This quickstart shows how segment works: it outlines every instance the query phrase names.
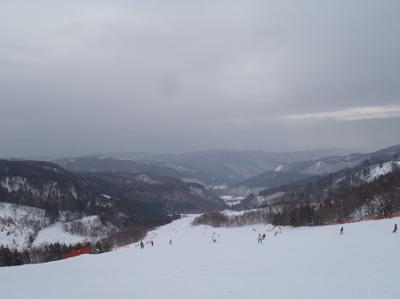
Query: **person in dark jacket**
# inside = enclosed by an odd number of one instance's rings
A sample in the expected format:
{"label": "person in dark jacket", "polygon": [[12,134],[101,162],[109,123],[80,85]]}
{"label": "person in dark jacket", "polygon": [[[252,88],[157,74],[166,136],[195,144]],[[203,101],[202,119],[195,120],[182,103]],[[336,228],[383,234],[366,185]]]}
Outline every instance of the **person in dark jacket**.
{"label": "person in dark jacket", "polygon": [[398,228],[398,225],[396,224],[394,224],[394,228],[393,233],[396,233]]}
{"label": "person in dark jacket", "polygon": [[343,235],[344,229],[344,227],[341,227],[340,231],[340,235]]}
{"label": "person in dark jacket", "polygon": [[262,236],[260,232],[257,239],[258,244],[262,244]]}
{"label": "person in dark jacket", "polygon": [[144,244],[142,240],[140,243],[141,250],[142,249],[144,249]]}

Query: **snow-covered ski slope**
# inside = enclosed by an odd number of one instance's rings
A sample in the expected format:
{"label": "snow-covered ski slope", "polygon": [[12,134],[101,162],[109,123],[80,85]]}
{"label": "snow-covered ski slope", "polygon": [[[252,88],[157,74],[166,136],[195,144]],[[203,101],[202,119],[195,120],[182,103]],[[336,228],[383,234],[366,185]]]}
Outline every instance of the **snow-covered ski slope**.
{"label": "snow-covered ski slope", "polygon": [[[388,220],[372,221],[344,225],[344,235],[339,235],[340,225],[309,228],[283,229],[283,233],[274,237],[270,231],[263,244],[257,244],[258,232],[265,232],[266,226],[232,228],[190,227],[192,217],[187,217],[151,232],[145,241],[154,240],[154,247],[148,244],[143,251],[136,244],[101,255],[86,255],[53,263],[0,268],[0,297],[9,299],[16,298],[97,298],[143,298],[186,298],[220,298],[302,298],[306,299],[319,298],[374,298],[400,298],[400,233],[392,234],[394,222],[400,223],[400,218]],[[211,241],[214,233],[217,243]]]}

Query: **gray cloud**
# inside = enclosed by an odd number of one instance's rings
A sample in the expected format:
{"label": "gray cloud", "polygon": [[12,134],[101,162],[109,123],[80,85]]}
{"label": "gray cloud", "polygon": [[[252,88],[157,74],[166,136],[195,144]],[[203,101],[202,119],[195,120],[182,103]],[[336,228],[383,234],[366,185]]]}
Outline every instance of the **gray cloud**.
{"label": "gray cloud", "polygon": [[[116,150],[149,151],[181,151],[212,148],[287,150],[324,147],[363,148],[367,149],[399,143],[397,130],[400,120],[397,116],[400,91],[400,50],[398,12],[400,8],[399,1],[297,1],[152,1],[7,1],[0,2],[0,135],[2,139],[1,156],[39,154],[64,154]],[[304,120],[319,120],[317,126]],[[358,122],[339,122],[354,119]]]}

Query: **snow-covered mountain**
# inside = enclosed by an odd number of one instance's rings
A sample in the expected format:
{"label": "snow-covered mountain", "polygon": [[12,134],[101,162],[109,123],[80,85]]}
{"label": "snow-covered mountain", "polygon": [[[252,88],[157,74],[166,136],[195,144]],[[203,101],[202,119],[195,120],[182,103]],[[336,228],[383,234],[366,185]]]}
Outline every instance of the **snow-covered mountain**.
{"label": "snow-covered mountain", "polygon": [[341,156],[333,156],[321,158],[316,158],[312,160],[304,161],[298,161],[287,163],[282,163],[278,165],[272,170],[266,170],[262,173],[258,175],[248,179],[231,185],[223,191],[223,195],[233,195],[246,196],[252,193],[256,194],[261,190],[276,187],[309,178],[310,180],[314,176],[322,176],[340,171],[340,170],[357,166],[362,162],[371,158],[386,160],[396,156],[400,156],[400,145],[397,145],[366,154],[353,154]]}
{"label": "snow-covered mountain", "polygon": [[236,196],[246,196],[252,193],[256,194],[265,189],[288,184],[305,179],[311,176],[302,173],[296,172],[282,172],[278,170],[274,170],[272,171],[265,171],[259,175],[255,176],[251,178],[236,184],[232,185],[224,191],[224,194]]}
{"label": "snow-covered mountain", "polygon": [[[321,177],[314,177],[294,183],[265,190],[256,195],[250,195],[239,204],[236,208],[245,209],[279,206],[287,224],[298,216],[303,219],[298,221],[304,224],[333,222],[340,220],[363,218],[365,216],[387,215],[400,213],[400,160],[383,160],[372,158],[357,166],[343,170]],[[296,214],[303,210],[303,216]]]}
{"label": "snow-covered mountain", "polygon": [[191,213],[195,213],[219,210],[226,208],[224,201],[199,184],[195,183],[187,183],[172,177],[166,176],[162,176],[149,173],[104,172],[80,173],[80,175],[84,177],[88,183],[102,193],[115,198],[124,198],[127,200],[135,200],[140,202],[157,204],[162,207],[168,214]]}
{"label": "snow-covered mountain", "polygon": [[90,242],[94,243],[106,238],[119,229],[110,223],[104,223],[98,215],[80,217],[64,211],[59,219],[52,219],[45,209],[36,208],[29,206],[0,202],[0,246],[5,246],[11,249],[16,249],[20,251],[30,248],[40,247],[47,244],[58,243],[69,245],[73,244]]}
{"label": "snow-covered mountain", "polygon": [[31,246],[34,240],[34,238],[41,229],[50,225],[50,220],[46,215],[46,210],[32,207],[1,202],[0,205],[0,246],[6,246],[12,249],[22,250]]}
{"label": "snow-covered mountain", "polygon": [[400,161],[394,160],[389,160],[391,161],[377,163],[372,165],[365,165],[361,172],[357,173],[357,175],[362,181],[370,183],[371,182],[382,176],[392,172],[398,169],[400,169]]}
{"label": "snow-covered mountain", "polygon": [[170,218],[157,206],[151,203],[144,203],[134,200],[127,201],[122,198],[113,198],[102,195],[81,177],[49,162],[0,160],[0,244],[11,248],[20,250],[37,246],[44,243],[57,242],[68,244],[75,242],[95,242],[110,236],[133,225],[156,225],[168,222]]}

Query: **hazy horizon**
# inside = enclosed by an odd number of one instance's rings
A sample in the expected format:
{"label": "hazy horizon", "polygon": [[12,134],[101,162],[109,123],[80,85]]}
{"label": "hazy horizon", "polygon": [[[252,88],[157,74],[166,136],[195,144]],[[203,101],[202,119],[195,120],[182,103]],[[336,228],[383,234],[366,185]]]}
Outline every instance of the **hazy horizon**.
{"label": "hazy horizon", "polygon": [[320,149],[338,149],[367,152],[400,143],[398,136],[400,125],[400,24],[398,17],[400,1],[351,0],[346,2],[309,0],[303,1],[219,1],[211,3],[200,1],[67,1],[5,1],[0,2],[0,157],[65,156],[118,151],[173,153],[222,148],[237,150],[251,149],[278,152]]}
{"label": "hazy horizon", "polygon": [[[28,155],[0,156],[0,159],[22,159],[45,160],[49,160],[65,158],[88,157],[99,157],[103,156],[107,157],[111,157],[120,155],[122,157],[124,154],[129,155],[179,155],[200,153],[213,152],[229,152],[238,153],[255,152],[275,154],[306,153],[318,153],[319,157],[340,156],[345,156],[343,155],[362,153],[360,154],[370,153],[385,148],[386,147],[381,147],[369,149],[335,149],[333,148],[299,149],[276,151],[271,150],[253,149],[249,148],[245,149],[213,148],[188,151],[181,151],[167,152],[123,150],[117,151],[80,152],[60,153],[37,155]],[[392,146],[395,144],[387,146],[388,147]]]}

